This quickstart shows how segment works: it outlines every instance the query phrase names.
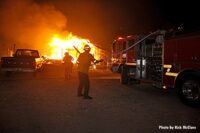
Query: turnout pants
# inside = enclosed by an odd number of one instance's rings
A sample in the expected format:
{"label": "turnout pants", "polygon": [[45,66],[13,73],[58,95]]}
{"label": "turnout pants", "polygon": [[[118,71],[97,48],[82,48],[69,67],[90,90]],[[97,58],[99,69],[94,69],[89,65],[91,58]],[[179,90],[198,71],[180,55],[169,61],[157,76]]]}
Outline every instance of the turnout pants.
{"label": "turnout pants", "polygon": [[72,65],[71,64],[69,65],[65,65],[65,79],[70,79],[71,77],[72,69]]}
{"label": "turnout pants", "polygon": [[79,79],[78,94],[79,95],[81,95],[84,88],[84,93],[83,94],[84,96],[88,96],[89,94],[90,83],[88,74],[82,73],[83,72],[78,72]]}

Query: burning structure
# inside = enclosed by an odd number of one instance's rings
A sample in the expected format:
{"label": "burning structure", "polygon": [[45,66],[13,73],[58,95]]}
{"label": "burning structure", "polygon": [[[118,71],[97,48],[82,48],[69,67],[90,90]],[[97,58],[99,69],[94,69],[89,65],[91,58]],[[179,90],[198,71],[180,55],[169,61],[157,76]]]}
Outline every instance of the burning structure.
{"label": "burning structure", "polygon": [[63,56],[65,51],[67,51],[76,59],[78,55],[77,51],[73,48],[76,47],[81,52],[83,47],[88,42],[92,49],[91,52],[95,57],[95,58],[99,59],[102,54],[98,52],[102,51],[88,40],[74,35],[67,30],[67,19],[63,13],[56,9],[53,5],[49,4],[42,4],[37,3],[33,0],[22,0],[18,1],[12,0],[7,0],[2,2],[1,1],[0,10],[0,15],[1,19],[0,26],[0,45],[1,49],[0,52],[0,56],[11,55],[15,48],[27,48],[36,49],[40,51],[41,55],[45,55],[49,58],[56,59],[61,59]]}
{"label": "burning structure", "polygon": [[71,33],[64,38],[59,37],[59,35],[54,35],[54,36],[49,44],[50,52],[47,56],[48,58],[55,59],[62,59],[66,50],[74,59],[74,61],[75,63],[78,56],[79,52],[83,52],[83,48],[85,44],[89,44],[91,48],[91,52],[95,57],[95,58],[99,59],[100,58],[99,56],[101,55],[97,54],[98,48],[87,39],[83,39],[79,37],[75,36]]}

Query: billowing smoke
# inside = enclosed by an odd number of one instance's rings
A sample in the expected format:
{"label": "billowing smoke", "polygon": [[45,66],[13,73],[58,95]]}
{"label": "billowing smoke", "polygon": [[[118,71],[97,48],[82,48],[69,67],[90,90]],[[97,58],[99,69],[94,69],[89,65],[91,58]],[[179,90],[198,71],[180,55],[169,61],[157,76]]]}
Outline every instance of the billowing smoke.
{"label": "billowing smoke", "polygon": [[1,51],[0,55],[7,53],[7,49],[13,49],[13,47],[18,48],[28,48],[37,49],[43,54],[48,54],[48,44],[51,38],[54,34],[59,33],[65,30],[67,21],[66,17],[52,5],[50,4],[39,4],[35,2],[32,0],[6,0],[2,2],[1,1],[0,16],[1,19],[0,24],[0,51]]}

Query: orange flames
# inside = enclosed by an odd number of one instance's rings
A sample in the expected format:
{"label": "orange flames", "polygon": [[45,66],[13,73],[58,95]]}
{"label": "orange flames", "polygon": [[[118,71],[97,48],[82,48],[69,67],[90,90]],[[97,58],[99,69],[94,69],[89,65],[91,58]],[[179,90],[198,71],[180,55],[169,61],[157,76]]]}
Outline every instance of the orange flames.
{"label": "orange flames", "polygon": [[69,52],[70,55],[73,56],[74,60],[75,63],[76,61],[76,60],[79,54],[75,49],[74,47],[75,47],[81,52],[83,52],[83,46],[84,48],[85,44],[89,44],[91,48],[91,55],[92,53],[95,57],[95,53],[96,49],[95,47],[92,43],[91,44],[89,40],[85,39],[83,39],[74,35],[71,33],[69,34],[64,38],[61,37],[57,34],[55,34],[52,38],[51,42],[49,44],[51,52],[51,55],[49,56],[48,57],[52,59],[62,59],[64,55],[64,54],[66,51]]}

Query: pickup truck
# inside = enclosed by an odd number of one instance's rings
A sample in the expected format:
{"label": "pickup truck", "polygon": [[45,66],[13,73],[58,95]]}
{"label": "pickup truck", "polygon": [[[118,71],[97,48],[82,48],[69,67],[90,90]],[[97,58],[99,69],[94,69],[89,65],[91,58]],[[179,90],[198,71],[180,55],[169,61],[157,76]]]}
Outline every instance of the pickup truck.
{"label": "pickup truck", "polygon": [[40,56],[38,50],[26,49],[17,49],[15,53],[14,55],[13,53],[13,57],[1,57],[1,70],[2,72],[6,72],[8,74],[12,72],[31,72],[35,74],[38,70],[43,70],[43,60]]}

